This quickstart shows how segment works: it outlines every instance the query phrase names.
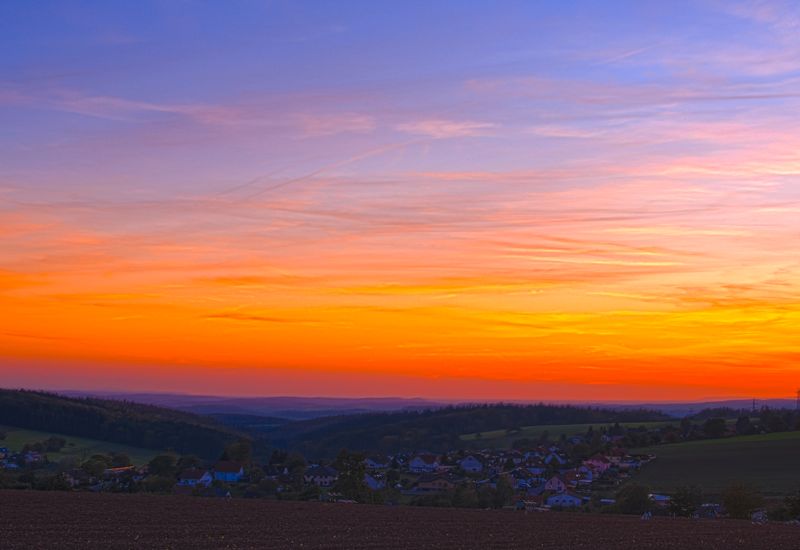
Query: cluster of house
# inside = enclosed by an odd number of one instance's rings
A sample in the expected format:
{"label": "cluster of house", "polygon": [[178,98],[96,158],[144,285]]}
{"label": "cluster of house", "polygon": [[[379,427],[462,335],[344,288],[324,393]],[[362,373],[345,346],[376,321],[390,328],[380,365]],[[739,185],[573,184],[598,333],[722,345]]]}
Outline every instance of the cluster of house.
{"label": "cluster of house", "polygon": [[[479,489],[487,487],[496,489],[503,482],[510,488],[521,506],[526,508],[551,507],[567,508],[581,506],[589,500],[594,489],[609,490],[654,457],[645,455],[630,455],[623,448],[615,447],[580,461],[571,460],[559,446],[551,445],[525,451],[488,449],[467,453],[460,451],[438,454],[426,452],[402,453],[393,456],[371,455],[364,460],[364,483],[370,490],[379,491],[389,488],[409,497],[446,493],[461,487]],[[174,492],[190,494],[224,490],[217,481],[225,485],[249,482],[244,465],[234,461],[219,461],[209,467],[194,467],[178,472]],[[96,490],[125,489],[128,485],[147,479],[147,468],[126,467],[106,469],[101,476],[91,476],[83,470],[77,469],[64,473],[66,480],[73,487],[90,487]],[[303,474],[303,482],[325,490],[334,487],[340,474],[335,468],[322,464],[311,464]],[[38,453],[20,456],[0,447],[0,463],[10,467],[45,459]],[[285,468],[270,465],[262,468],[266,477],[275,481],[279,490],[289,483],[289,473]]]}
{"label": "cluster of house", "polygon": [[0,469],[15,470],[20,468],[24,465],[31,465],[42,464],[46,462],[46,458],[44,454],[36,451],[12,452],[7,447],[0,447]]}
{"label": "cluster of house", "polygon": [[231,461],[219,461],[210,468],[189,468],[179,473],[177,487],[193,488],[200,487],[210,487],[214,481],[219,481],[227,484],[234,483],[238,483],[244,480],[245,476],[245,470],[243,465],[237,462]]}
{"label": "cluster of house", "polygon": [[[212,491],[211,485],[216,480],[226,483],[237,483],[245,480],[245,471],[244,466],[238,463],[229,461],[219,461],[210,468],[192,468],[182,471],[179,475],[174,489],[176,493],[193,493],[195,489],[209,489],[209,496],[226,496],[228,491]],[[63,474],[67,482],[73,487],[88,487],[92,490],[103,491],[126,490],[133,483],[139,483],[145,480],[149,473],[147,467],[125,466],[121,467],[106,468],[101,475],[94,476],[79,468],[67,471]]]}
{"label": "cluster of house", "polygon": [[[620,482],[653,457],[649,456],[632,456],[622,449],[616,448],[581,461],[571,461],[558,446],[549,446],[528,451],[487,449],[466,454],[462,451],[440,454],[426,452],[404,453],[391,456],[371,455],[364,459],[364,483],[370,490],[378,491],[390,488],[410,497],[443,493],[462,487],[480,488],[485,487],[497,488],[502,478],[525,507],[578,507],[589,500],[593,486],[600,485],[607,488]],[[207,468],[189,468],[179,473],[174,491],[178,493],[195,493],[199,490],[211,490],[215,481],[231,484],[249,482],[243,465],[233,461],[220,461]],[[333,488],[340,473],[330,465],[312,464],[303,473],[303,483],[325,490]],[[266,478],[276,481],[279,488],[289,479],[289,471],[280,466],[265,466],[263,470]],[[132,468],[107,469],[104,478],[119,479],[124,472],[131,473]]]}
{"label": "cluster of house", "polygon": [[385,478],[383,474],[392,463],[409,474],[418,476],[409,486],[397,486],[403,494],[412,495],[435,494],[469,486],[477,488],[484,486],[496,488],[502,478],[526,506],[574,507],[582,505],[589,500],[593,485],[602,483],[605,487],[616,485],[654,457],[629,455],[624,449],[616,448],[577,462],[570,460],[559,446],[542,447],[528,451],[489,449],[469,454],[451,453],[442,456],[424,452],[392,457],[370,457],[366,459],[367,472],[365,481],[369,487]]}

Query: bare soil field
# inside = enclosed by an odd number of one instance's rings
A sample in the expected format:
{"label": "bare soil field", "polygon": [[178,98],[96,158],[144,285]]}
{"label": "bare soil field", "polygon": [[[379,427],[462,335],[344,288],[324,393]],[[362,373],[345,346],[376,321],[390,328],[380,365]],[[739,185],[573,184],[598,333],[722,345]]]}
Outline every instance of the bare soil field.
{"label": "bare soil field", "polygon": [[209,549],[213,548],[322,549],[508,549],[512,548],[607,549],[797,549],[800,545],[800,526],[771,524],[761,526],[735,520],[693,520],[658,518],[646,522],[634,517],[564,513],[537,513],[356,505],[161,496],[42,492],[0,491],[0,546],[3,550],[45,548],[164,548]]}

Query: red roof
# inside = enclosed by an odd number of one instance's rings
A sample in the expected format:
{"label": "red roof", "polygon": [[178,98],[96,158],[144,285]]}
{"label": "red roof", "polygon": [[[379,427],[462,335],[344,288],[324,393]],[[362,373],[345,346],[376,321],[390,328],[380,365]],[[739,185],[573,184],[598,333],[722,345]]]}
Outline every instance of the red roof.
{"label": "red roof", "polygon": [[207,472],[206,470],[195,468],[185,469],[178,478],[188,480],[198,480],[202,478]]}
{"label": "red roof", "polygon": [[221,461],[217,462],[214,468],[216,472],[227,473],[237,473],[242,470],[242,466],[240,463],[231,461]]}

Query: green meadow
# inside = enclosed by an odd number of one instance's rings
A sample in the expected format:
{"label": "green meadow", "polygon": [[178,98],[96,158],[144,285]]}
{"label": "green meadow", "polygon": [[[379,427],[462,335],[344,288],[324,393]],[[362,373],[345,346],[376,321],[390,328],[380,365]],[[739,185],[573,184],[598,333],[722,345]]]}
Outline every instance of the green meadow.
{"label": "green meadow", "polygon": [[743,482],[753,485],[766,495],[782,495],[800,490],[800,431],[685,442],[651,447],[640,451],[654,454],[658,457],[635,476],[635,481],[649,486],[655,491],[669,492],[682,485],[699,485],[709,494],[719,494],[733,482]]}
{"label": "green meadow", "polygon": [[[585,434],[591,426],[596,431],[603,427],[609,428],[614,424],[600,423],[590,424],[540,425],[524,427],[518,430],[499,430],[465,434],[459,437],[462,441],[495,448],[506,448],[511,446],[514,440],[525,438],[535,440],[539,439],[546,431],[551,441],[556,440],[562,435],[569,436]],[[619,423],[626,428],[643,426],[649,429],[670,425],[679,426],[680,420],[671,421],[639,422]]]}
{"label": "green meadow", "polygon": [[0,431],[6,434],[5,440],[0,440],[0,447],[6,447],[13,451],[20,451],[26,443],[33,443],[45,440],[52,436],[62,437],[67,443],[60,452],[50,452],[46,453],[51,462],[56,462],[67,457],[75,457],[80,460],[85,460],[94,454],[121,453],[127,454],[135,465],[142,465],[161,452],[155,450],[145,449],[114,443],[48,432],[44,432],[7,426],[0,426]]}

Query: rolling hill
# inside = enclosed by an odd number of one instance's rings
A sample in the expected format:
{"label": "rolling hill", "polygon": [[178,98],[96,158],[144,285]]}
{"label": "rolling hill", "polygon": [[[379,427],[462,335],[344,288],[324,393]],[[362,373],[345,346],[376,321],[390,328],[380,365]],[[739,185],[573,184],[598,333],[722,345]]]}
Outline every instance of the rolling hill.
{"label": "rolling hill", "polygon": [[58,433],[23,429],[11,426],[0,425],[0,432],[5,433],[5,438],[0,442],[0,446],[7,447],[13,450],[21,450],[25,444],[40,442],[54,436],[59,436],[66,440],[66,444],[59,452],[47,451],[48,459],[52,462],[57,462],[65,458],[74,457],[82,462],[95,454],[119,453],[127,455],[135,466],[144,465],[162,451],[151,449],[147,449],[92,439],[72,436]]}
{"label": "rolling hill", "polygon": [[102,441],[138,448],[158,450],[171,450],[183,454],[194,454],[206,458],[216,458],[227,444],[243,437],[242,433],[220,424],[212,418],[164,408],[127,402],[92,398],[72,398],[44,392],[0,389],[0,424],[11,427]]}
{"label": "rolling hill", "polygon": [[745,482],[758,488],[767,495],[783,495],[800,490],[800,474],[798,468],[800,453],[800,432],[793,431],[686,442],[641,449],[642,453],[653,453],[658,457],[645,467],[636,477],[637,482],[647,485],[656,491],[669,492],[682,485],[698,485],[710,494],[718,494],[734,482]]}
{"label": "rolling hill", "polygon": [[336,416],[289,423],[261,433],[275,446],[297,450],[311,457],[322,457],[334,455],[342,448],[367,451],[393,452],[419,450],[440,451],[471,446],[470,442],[461,438],[464,433],[487,432],[497,430],[516,429],[523,426],[545,425],[582,424],[592,423],[597,425],[618,422],[633,422],[638,423],[669,420],[667,416],[660,412],[641,410],[618,411],[606,409],[544,404],[523,406],[506,404],[453,406],[431,410]]}
{"label": "rolling hill", "polygon": [[[482,432],[469,433],[459,436],[462,441],[473,444],[478,447],[483,446],[489,446],[495,448],[510,448],[515,440],[523,439],[538,440],[546,433],[551,440],[557,439],[562,435],[569,436],[585,434],[590,427],[596,430],[602,427],[610,427],[614,422],[596,422],[592,423],[542,425],[526,426],[514,430],[505,429]],[[633,428],[643,426],[650,429],[679,424],[679,420],[662,420],[658,421],[620,422],[620,426]]]}

